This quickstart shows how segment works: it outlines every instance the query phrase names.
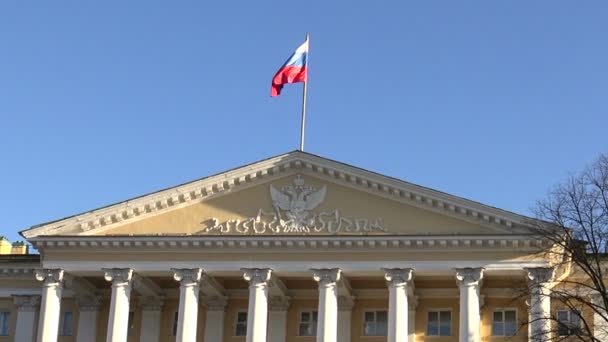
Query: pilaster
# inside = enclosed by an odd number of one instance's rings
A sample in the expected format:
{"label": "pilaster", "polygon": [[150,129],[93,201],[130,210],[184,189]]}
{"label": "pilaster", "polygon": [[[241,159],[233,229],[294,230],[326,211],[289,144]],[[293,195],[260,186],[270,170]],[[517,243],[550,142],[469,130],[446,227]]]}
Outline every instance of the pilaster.
{"label": "pilaster", "polygon": [[208,342],[223,341],[225,310],[227,303],[226,297],[222,296],[215,296],[207,298],[206,305],[207,309],[203,342]]}
{"label": "pilaster", "polygon": [[32,342],[34,341],[36,326],[36,316],[37,316],[40,304],[40,296],[36,295],[32,296],[28,295],[15,295],[13,298],[13,302],[17,309],[17,320],[15,332],[15,341]]}

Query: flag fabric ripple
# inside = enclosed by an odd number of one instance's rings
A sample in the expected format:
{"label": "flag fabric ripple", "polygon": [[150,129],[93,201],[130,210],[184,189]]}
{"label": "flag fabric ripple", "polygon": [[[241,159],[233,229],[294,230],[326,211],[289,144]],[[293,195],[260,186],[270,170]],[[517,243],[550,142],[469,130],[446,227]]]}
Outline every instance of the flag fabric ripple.
{"label": "flag fabric ripple", "polygon": [[307,82],[307,59],[309,43],[308,39],[301,45],[295,51],[273,77],[271,88],[271,96],[274,97],[280,95],[282,89],[285,84],[303,82]]}

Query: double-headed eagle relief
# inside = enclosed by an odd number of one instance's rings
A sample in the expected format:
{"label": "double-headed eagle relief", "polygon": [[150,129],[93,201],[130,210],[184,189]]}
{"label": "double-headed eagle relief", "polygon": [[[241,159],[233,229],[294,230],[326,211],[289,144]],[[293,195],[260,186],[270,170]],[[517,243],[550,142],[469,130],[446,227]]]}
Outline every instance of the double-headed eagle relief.
{"label": "double-headed eagle relief", "polygon": [[274,185],[270,184],[270,194],[273,210],[269,212],[259,209],[256,215],[245,219],[232,219],[221,222],[216,218],[207,219],[202,223],[207,226],[198,234],[239,234],[248,235],[271,234],[288,234],[295,233],[308,234],[312,233],[345,234],[364,234],[374,232],[387,232],[382,223],[382,219],[378,218],[373,221],[362,218],[348,218],[341,215],[337,208],[332,211],[313,213],[323,202],[327,194],[327,188],[324,184],[318,191],[313,185],[307,185],[301,175],[297,175],[292,183],[278,189]]}
{"label": "double-headed eagle relief", "polygon": [[[281,188],[281,192],[272,185],[270,185],[270,190],[273,206],[280,221],[285,225],[297,231],[314,224],[314,218],[309,217],[309,213],[324,201],[327,192],[325,184],[319,191],[310,185],[306,185],[302,177],[298,174],[293,183]],[[285,212],[286,221],[281,214],[281,210]]]}

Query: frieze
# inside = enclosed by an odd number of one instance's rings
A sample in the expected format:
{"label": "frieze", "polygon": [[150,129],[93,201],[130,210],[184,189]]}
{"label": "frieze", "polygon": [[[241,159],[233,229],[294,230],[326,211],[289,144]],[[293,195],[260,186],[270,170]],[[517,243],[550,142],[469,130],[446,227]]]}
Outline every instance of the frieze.
{"label": "frieze", "polygon": [[230,219],[223,222],[213,217],[202,222],[205,227],[199,234],[238,234],[247,235],[270,234],[308,234],[315,233],[338,234],[342,233],[351,234],[364,234],[376,232],[389,232],[384,226],[382,218],[376,218],[372,220],[365,218],[355,218],[343,216],[337,208],[328,212],[312,213],[325,199],[328,190],[325,185],[319,189],[307,184],[301,176],[297,175],[293,183],[278,189],[274,185],[270,184],[270,193],[274,210],[270,212],[259,209],[254,216],[243,219]]}

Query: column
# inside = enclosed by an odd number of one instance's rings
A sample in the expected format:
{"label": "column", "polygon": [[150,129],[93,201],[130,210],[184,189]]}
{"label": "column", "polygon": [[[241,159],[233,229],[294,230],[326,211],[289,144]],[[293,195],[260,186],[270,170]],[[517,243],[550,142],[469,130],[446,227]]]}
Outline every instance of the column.
{"label": "column", "polygon": [[42,289],[41,303],[38,328],[37,337],[37,342],[56,342],[58,337],[59,323],[64,271],[59,269],[41,269],[35,271],[35,278],[39,281],[43,282]]}
{"label": "column", "polygon": [[246,342],[266,342],[267,336],[268,295],[268,282],[271,276],[272,270],[268,269],[248,268],[250,269],[242,269],[244,279],[249,282],[249,298],[247,324],[247,331]]}
{"label": "column", "polygon": [[123,269],[117,268],[112,269],[103,269],[104,273],[104,277],[106,281],[112,282],[111,299],[106,342],[127,342],[129,308],[132,283],[133,270],[127,268]]}
{"label": "column", "polygon": [[312,269],[313,273],[313,279],[319,283],[319,303],[318,312],[317,335],[317,342],[337,342],[337,317],[338,313],[337,292],[337,283],[341,277],[341,269],[335,268],[331,269]]}
{"label": "column", "polygon": [[409,268],[394,268],[390,269],[383,269],[385,273],[385,277],[389,290],[388,334],[387,342],[406,342],[408,339],[408,313],[409,309],[407,293],[409,285],[413,277],[413,269]]}
{"label": "column", "polygon": [[608,316],[606,306],[601,294],[597,293],[591,296],[592,303],[597,311],[594,311],[593,328],[593,333],[594,337],[599,341],[604,342],[608,342],[608,322],[603,318]]}
{"label": "column", "polygon": [[483,268],[459,268],[454,270],[456,271],[456,278],[460,293],[460,323],[459,328],[460,342],[480,342],[480,295],[481,281],[483,277]]}
{"label": "column", "polygon": [[78,298],[77,302],[79,309],[79,314],[76,339],[76,342],[86,342],[95,341],[97,336],[97,321],[99,309],[99,298]]}
{"label": "column", "polygon": [[163,302],[162,298],[149,296],[151,297],[146,297],[140,298],[140,305],[142,312],[142,318],[140,336],[140,341],[153,342],[158,342],[160,338],[161,312],[162,312]]}
{"label": "column", "polygon": [[530,296],[529,316],[528,320],[529,327],[528,331],[529,341],[540,342],[550,341],[551,335],[551,318],[550,307],[551,302],[549,286],[554,276],[554,270],[551,268],[525,268],[529,282]]}
{"label": "column", "polygon": [[290,303],[289,297],[281,296],[272,296],[269,301],[269,311],[268,342],[285,342],[287,334],[287,315]]}
{"label": "column", "polygon": [[40,296],[16,295],[12,297],[14,304],[17,308],[17,320],[15,334],[15,341],[30,342],[34,342],[34,335],[36,327],[35,325],[36,321],[36,316],[39,308]]}
{"label": "column", "polygon": [[180,283],[180,297],[178,315],[178,321],[176,342],[196,342],[198,310],[200,283],[203,269],[199,268],[193,269],[171,269],[174,273],[174,279]]}
{"label": "column", "polygon": [[227,301],[225,297],[215,296],[208,299],[206,303],[207,308],[206,315],[205,327],[204,332],[204,342],[212,342],[223,341],[224,326],[225,308],[227,304]]}
{"label": "column", "polygon": [[354,305],[354,296],[338,296],[338,331],[337,342],[351,342],[351,331],[352,309]]}

